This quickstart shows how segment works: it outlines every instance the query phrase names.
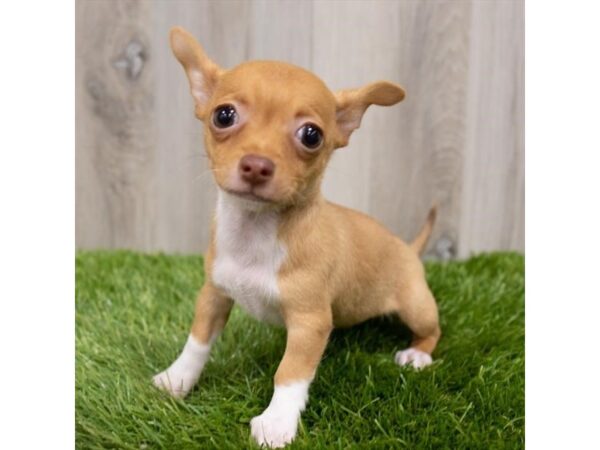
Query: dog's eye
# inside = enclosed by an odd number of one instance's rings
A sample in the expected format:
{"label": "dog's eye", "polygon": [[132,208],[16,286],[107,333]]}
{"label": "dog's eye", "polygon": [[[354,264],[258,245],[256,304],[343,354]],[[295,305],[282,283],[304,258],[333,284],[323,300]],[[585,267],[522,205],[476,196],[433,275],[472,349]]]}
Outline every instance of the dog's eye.
{"label": "dog's eye", "polygon": [[235,109],[232,105],[224,105],[216,108],[213,114],[213,124],[218,128],[226,128],[230,127],[236,123],[237,119],[237,113]]}
{"label": "dog's eye", "polygon": [[300,140],[303,146],[309,151],[314,151],[318,149],[321,145],[323,141],[323,136],[322,132],[319,127],[311,123],[307,123],[300,128],[297,132],[297,136]]}

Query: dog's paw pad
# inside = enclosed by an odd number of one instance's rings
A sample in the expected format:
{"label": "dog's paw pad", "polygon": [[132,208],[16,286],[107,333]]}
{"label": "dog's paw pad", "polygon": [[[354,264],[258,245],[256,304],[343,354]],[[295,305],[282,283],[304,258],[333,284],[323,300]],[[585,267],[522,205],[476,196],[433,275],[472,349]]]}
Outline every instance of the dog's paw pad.
{"label": "dog's paw pad", "polygon": [[251,433],[253,437],[259,445],[271,448],[281,448],[292,442],[297,432],[298,417],[295,415],[281,415],[270,414],[267,410],[261,415],[253,418],[250,423],[251,429]]}
{"label": "dog's paw pad", "polygon": [[196,381],[195,377],[182,373],[177,373],[170,370],[166,370],[153,377],[153,384],[158,388],[168,393],[175,398],[183,398],[190,392]]}
{"label": "dog's paw pad", "polygon": [[397,352],[395,356],[395,361],[398,365],[403,366],[410,365],[416,369],[420,369],[432,364],[432,359],[429,354],[417,349],[413,348],[408,348],[408,349]]}

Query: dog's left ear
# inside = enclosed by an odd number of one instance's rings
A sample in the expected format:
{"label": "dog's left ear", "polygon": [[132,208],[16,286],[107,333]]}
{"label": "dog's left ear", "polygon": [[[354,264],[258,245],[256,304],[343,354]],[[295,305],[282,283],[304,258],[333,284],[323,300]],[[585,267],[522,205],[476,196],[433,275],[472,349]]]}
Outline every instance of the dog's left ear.
{"label": "dog's left ear", "polygon": [[378,81],[357,89],[343,90],[335,94],[336,102],[336,116],[339,139],[337,141],[337,147],[342,147],[348,144],[351,133],[360,126],[361,120],[364,113],[369,106],[373,104],[383,106],[391,106],[403,100],[405,96],[405,91],[399,85],[386,81]]}
{"label": "dog's left ear", "polygon": [[183,67],[185,71],[189,81],[191,93],[195,103],[195,112],[197,117],[203,119],[205,108],[216,87],[219,78],[224,71],[207,56],[200,45],[191,33],[181,27],[173,27],[170,32],[170,40],[171,48],[174,54]]}

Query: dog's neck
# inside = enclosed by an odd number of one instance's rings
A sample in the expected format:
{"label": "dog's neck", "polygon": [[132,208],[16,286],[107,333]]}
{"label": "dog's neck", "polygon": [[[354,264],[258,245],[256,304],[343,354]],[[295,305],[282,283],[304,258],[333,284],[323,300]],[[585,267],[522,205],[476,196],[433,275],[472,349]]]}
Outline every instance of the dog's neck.
{"label": "dog's neck", "polygon": [[261,254],[266,251],[272,251],[270,247],[276,243],[278,227],[281,219],[280,212],[263,203],[241,198],[219,189],[216,210],[216,236],[217,252],[225,252],[243,258],[246,254],[250,259],[252,254]]}
{"label": "dog's neck", "polygon": [[219,192],[216,211],[215,246],[216,254],[212,269],[212,278],[214,285],[223,290],[243,308],[252,315],[262,320],[278,324],[283,323],[276,305],[279,298],[279,291],[277,283],[277,274],[286,257],[286,247],[279,239],[278,234],[281,217],[277,211],[266,209],[240,198],[224,192]]}

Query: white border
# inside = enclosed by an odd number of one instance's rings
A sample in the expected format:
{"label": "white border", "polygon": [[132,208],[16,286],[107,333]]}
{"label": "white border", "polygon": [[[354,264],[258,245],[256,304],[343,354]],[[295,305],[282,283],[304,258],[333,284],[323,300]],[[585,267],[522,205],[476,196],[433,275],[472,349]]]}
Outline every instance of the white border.
{"label": "white border", "polygon": [[74,1],[16,1],[0,2],[0,54],[2,58],[0,73],[0,262],[0,356],[2,363],[0,375],[2,422],[0,433],[0,448],[70,449],[74,444]]}
{"label": "white border", "polygon": [[600,257],[600,223],[598,211],[600,204],[600,58],[600,3],[591,1],[527,1],[526,6],[526,264],[526,440],[528,449],[573,448],[600,448],[598,431],[600,390],[600,374],[596,346],[600,341],[599,287]]}

